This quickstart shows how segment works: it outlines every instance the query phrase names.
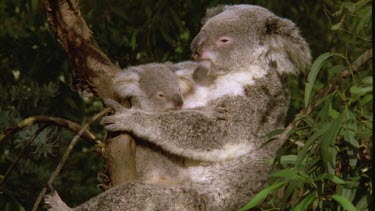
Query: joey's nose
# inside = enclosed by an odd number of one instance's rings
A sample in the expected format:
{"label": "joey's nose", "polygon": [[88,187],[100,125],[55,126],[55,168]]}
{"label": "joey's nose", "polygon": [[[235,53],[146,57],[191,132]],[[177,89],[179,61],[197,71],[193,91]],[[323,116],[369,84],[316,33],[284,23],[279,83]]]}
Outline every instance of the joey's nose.
{"label": "joey's nose", "polygon": [[183,102],[183,101],[180,95],[179,94],[175,94],[172,98],[173,101],[176,107],[180,108],[182,106]]}

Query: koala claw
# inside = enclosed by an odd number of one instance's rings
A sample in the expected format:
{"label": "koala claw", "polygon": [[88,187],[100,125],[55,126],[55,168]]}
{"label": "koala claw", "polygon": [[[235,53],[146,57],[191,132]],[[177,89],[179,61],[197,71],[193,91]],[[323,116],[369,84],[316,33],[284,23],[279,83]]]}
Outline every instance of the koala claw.
{"label": "koala claw", "polygon": [[109,98],[107,98],[103,100],[105,105],[108,107],[109,107],[115,110],[115,112],[127,112],[125,111],[130,110],[123,107],[123,106],[114,100]]}

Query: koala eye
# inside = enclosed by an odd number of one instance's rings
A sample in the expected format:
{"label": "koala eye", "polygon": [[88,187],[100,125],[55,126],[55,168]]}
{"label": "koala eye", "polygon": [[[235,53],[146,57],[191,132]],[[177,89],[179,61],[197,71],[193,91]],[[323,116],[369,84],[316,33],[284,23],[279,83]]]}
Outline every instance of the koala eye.
{"label": "koala eye", "polygon": [[223,37],[219,38],[219,40],[221,44],[226,44],[230,43],[231,39],[228,37]]}
{"label": "koala eye", "polygon": [[165,97],[164,93],[160,92],[156,94],[158,95],[157,96],[161,98],[165,98]]}

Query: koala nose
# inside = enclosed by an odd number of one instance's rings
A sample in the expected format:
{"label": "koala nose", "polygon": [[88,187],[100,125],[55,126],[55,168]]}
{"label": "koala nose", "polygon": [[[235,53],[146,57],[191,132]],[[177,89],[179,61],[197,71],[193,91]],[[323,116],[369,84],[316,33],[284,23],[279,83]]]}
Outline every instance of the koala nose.
{"label": "koala nose", "polygon": [[193,40],[191,45],[191,49],[193,53],[193,57],[194,59],[198,59],[201,55],[202,47],[207,38],[207,33],[205,31],[201,31]]}
{"label": "koala nose", "polygon": [[183,102],[183,101],[180,95],[178,94],[176,94],[172,96],[172,99],[176,107],[180,108],[182,106]]}

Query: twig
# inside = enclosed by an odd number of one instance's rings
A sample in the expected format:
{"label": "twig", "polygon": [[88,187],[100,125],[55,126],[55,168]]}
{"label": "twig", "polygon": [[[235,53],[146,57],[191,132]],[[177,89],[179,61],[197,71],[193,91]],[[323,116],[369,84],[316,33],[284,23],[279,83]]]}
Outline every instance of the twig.
{"label": "twig", "polygon": [[17,164],[19,160],[20,160],[22,156],[28,148],[33,142],[38,135],[47,127],[48,127],[48,125],[44,125],[40,127],[37,130],[26,144],[19,154],[17,156],[15,160],[10,166],[6,172],[1,182],[0,183],[0,188],[3,185],[10,174]]}
{"label": "twig", "polygon": [[[32,116],[25,119],[18,123],[14,126],[10,128],[5,129],[0,135],[0,144],[8,139],[13,135],[19,131],[35,123],[42,123],[51,124],[67,128],[75,132],[77,132],[81,130],[81,126],[69,120],[64,119],[56,117],[42,116]],[[85,130],[82,135],[83,138],[90,141],[102,146],[103,142],[95,137],[89,130]]]}
{"label": "twig", "polygon": [[66,151],[63,156],[56,169],[52,174],[46,185],[42,190],[38,196],[38,197],[33,207],[32,211],[36,211],[41,201],[47,190],[47,187],[50,187],[56,178],[66,161],[77,142],[80,137],[89,126],[92,122],[94,122],[108,113],[112,110],[111,108],[107,108],[97,114],[93,117],[84,125],[82,127],[76,135],[72,140]]}
{"label": "twig", "polygon": [[[373,55],[372,51],[373,49],[371,48],[365,52],[354,61],[351,66],[352,66],[352,70],[353,72],[357,72],[359,69],[359,67],[371,60]],[[341,78],[345,78],[351,75],[351,74],[350,70],[346,69],[338,76]]]}

